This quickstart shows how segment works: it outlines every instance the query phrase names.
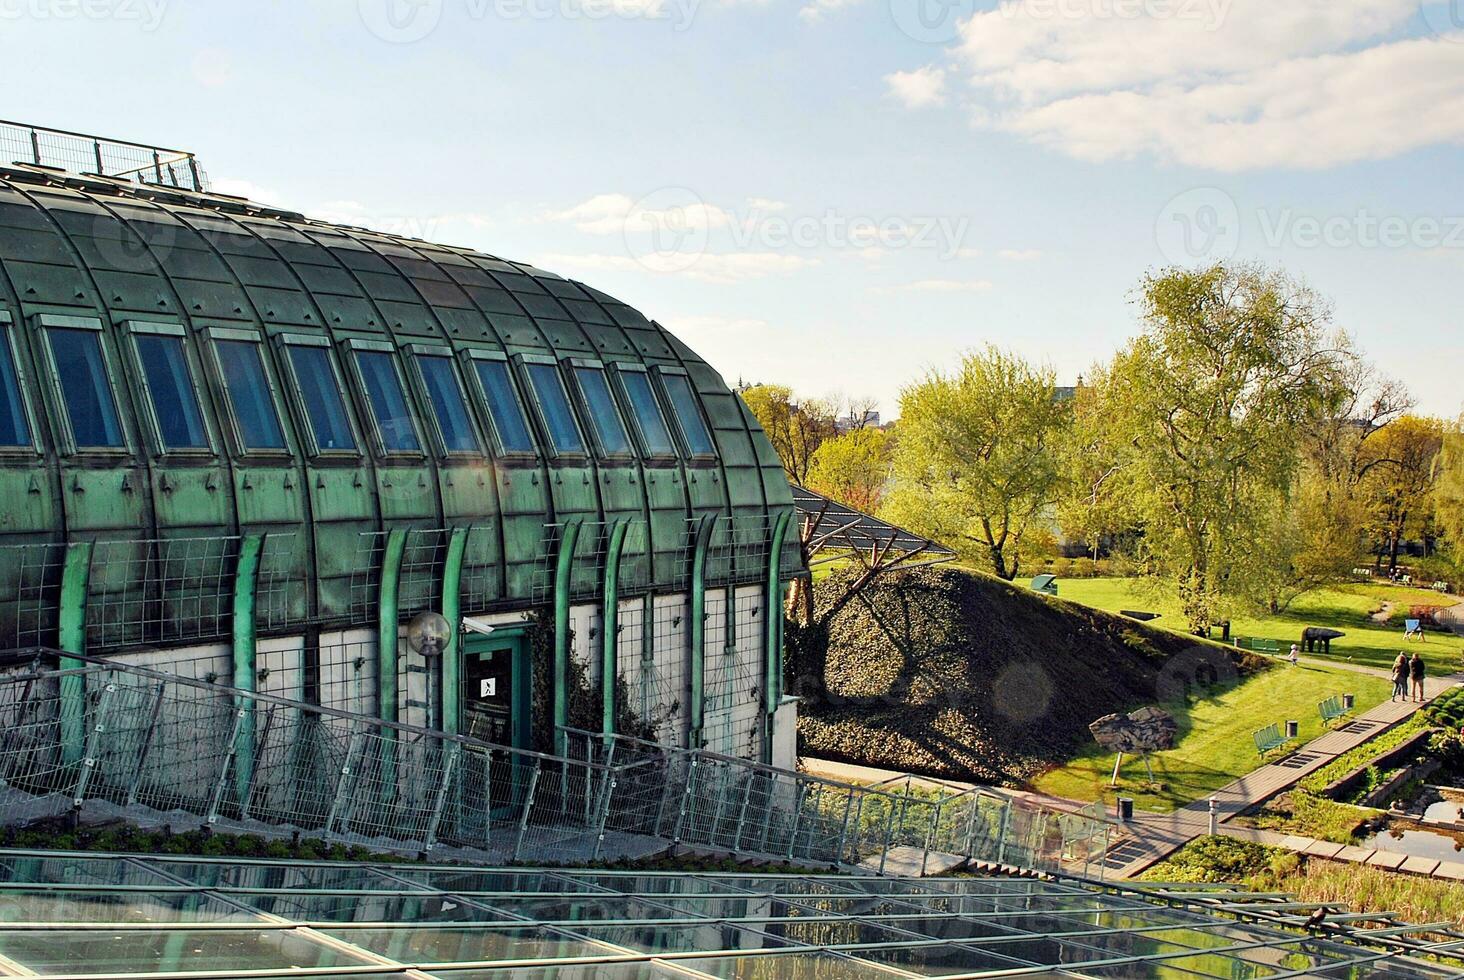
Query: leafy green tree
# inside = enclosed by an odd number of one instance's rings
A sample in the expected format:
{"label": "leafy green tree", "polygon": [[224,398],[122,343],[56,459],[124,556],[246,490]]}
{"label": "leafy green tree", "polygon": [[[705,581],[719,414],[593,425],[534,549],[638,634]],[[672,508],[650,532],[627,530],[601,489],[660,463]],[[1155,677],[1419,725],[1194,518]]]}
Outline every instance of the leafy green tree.
{"label": "leafy green tree", "polygon": [[899,433],[894,452],[894,481],[883,513],[889,520],[963,552],[978,555],[996,575],[1009,580],[1020,574],[1024,541],[1031,529],[1049,522],[1062,480],[1057,445],[1070,416],[1070,406],[1056,398],[1055,375],[1050,368],[1033,366],[1014,354],[990,347],[966,355],[953,373],[933,372],[901,393]]}
{"label": "leafy green tree", "polygon": [[1433,517],[1434,489],[1437,460],[1443,448],[1445,427],[1441,420],[1410,415],[1402,418],[1382,431],[1374,447],[1377,457],[1364,486],[1375,538],[1378,542],[1378,564],[1386,561],[1389,569],[1396,569],[1402,546],[1411,536],[1424,534]]}
{"label": "leafy green tree", "polygon": [[813,454],[808,471],[806,487],[865,513],[874,513],[882,502],[890,476],[891,437],[887,431],[874,428],[862,428],[824,440]]}
{"label": "leafy green tree", "polygon": [[1285,553],[1287,500],[1298,472],[1302,428],[1341,381],[1347,357],[1345,339],[1331,335],[1327,305],[1310,290],[1281,274],[1258,266],[1219,264],[1196,270],[1170,269],[1144,278],[1138,299],[1145,330],[1121,352],[1099,381],[1110,446],[1120,446],[1124,462],[1116,489],[1143,530],[1142,558],[1149,571],[1176,589],[1190,628],[1203,634],[1237,600],[1272,601],[1276,577],[1290,573]]}
{"label": "leafy green tree", "polygon": [[756,385],[740,390],[741,397],[758,420],[779,456],[790,481],[800,486],[806,484],[814,455],[823,442],[836,434],[837,407],[833,403],[817,399],[795,400],[791,388],[781,385]]}
{"label": "leafy green tree", "polygon": [[1433,505],[1438,526],[1449,541],[1455,562],[1464,567],[1464,414],[1458,420],[1446,428],[1442,449],[1435,462],[1434,473]]}

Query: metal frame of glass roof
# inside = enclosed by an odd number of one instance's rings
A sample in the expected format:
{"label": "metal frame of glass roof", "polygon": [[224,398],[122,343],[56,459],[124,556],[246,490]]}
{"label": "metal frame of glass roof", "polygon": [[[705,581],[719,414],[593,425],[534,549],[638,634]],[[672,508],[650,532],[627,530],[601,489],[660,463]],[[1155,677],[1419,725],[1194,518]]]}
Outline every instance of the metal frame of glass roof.
{"label": "metal frame of glass roof", "polygon": [[1074,881],[999,877],[904,879],[890,877],[505,869],[89,854],[0,850],[0,975],[87,978],[243,978],[288,977],[451,978],[790,977],[794,978],[1051,976],[1280,978],[1297,976],[1430,978],[1461,975],[1458,970],[1408,956],[1426,952],[1457,960],[1460,942],[1416,946],[1399,926],[1372,939],[1341,924],[1326,938],[1298,930],[1303,903],[1201,886],[1126,888]]}
{"label": "metal frame of glass roof", "polygon": [[795,484],[791,488],[800,523],[800,537],[810,567],[852,557],[856,558],[870,570],[886,570],[897,566],[907,568],[951,561],[957,557],[954,551],[934,541],[849,507],[816,492]]}

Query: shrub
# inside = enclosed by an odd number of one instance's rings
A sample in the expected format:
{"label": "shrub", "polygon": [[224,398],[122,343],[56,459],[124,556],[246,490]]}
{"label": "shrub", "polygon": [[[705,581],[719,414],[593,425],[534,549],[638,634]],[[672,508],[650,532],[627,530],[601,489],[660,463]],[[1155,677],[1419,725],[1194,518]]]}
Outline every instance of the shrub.
{"label": "shrub", "polygon": [[1049,571],[1060,579],[1069,576],[1072,568],[1073,563],[1071,559],[1064,557],[1058,557],[1052,561]]}
{"label": "shrub", "polygon": [[1093,559],[1084,557],[1075,559],[1072,564],[1071,576],[1077,578],[1092,578],[1095,574],[1096,564]]}

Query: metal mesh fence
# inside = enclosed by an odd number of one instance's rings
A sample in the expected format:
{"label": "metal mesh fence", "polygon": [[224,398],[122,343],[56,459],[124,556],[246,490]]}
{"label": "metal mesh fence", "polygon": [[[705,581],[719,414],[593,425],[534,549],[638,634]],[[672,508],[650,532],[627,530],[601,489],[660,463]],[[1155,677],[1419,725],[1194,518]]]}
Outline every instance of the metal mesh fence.
{"label": "metal mesh fence", "polygon": [[[585,600],[600,597],[603,592],[605,565],[617,522],[583,521],[579,525],[570,572],[568,593],[571,600]],[[640,518],[626,518],[618,571],[618,587],[622,596],[644,592],[650,585],[652,561],[648,549],[649,539],[646,522]],[[562,523],[545,524],[539,555],[539,560],[532,582],[531,599],[536,605],[547,605],[554,601],[557,589],[556,574],[560,546],[568,527]]]}
{"label": "metal mesh fence", "polygon": [[903,850],[923,867],[933,853],[982,862],[1087,876],[1102,876],[1101,856],[1114,841],[1113,827],[1094,809],[1067,814],[992,791],[959,788],[913,778],[864,786],[842,783],[701,750],[677,750],[626,736],[604,736],[576,730],[561,730],[570,754],[579,759],[636,763],[617,775],[617,805],[607,814],[607,826],[667,838],[678,844],[806,862],[868,867],[884,872],[890,853]]}
{"label": "metal mesh fence", "polygon": [[119,813],[280,835],[298,834],[426,853],[440,847],[468,848],[501,860],[590,860],[598,854],[615,779],[609,767],[597,761],[558,758],[205,683],[142,669],[97,663],[73,670],[33,669],[0,680],[0,811],[8,817],[91,806],[103,813]]}
{"label": "metal mesh fence", "polygon": [[55,167],[75,173],[88,173],[197,191],[208,191],[208,180],[191,153],[8,122],[0,122],[0,161]]}
{"label": "metal mesh fence", "polygon": [[442,847],[466,848],[498,860],[581,861],[600,857],[609,838],[623,854],[654,840],[808,862],[884,868],[889,852],[907,848],[924,862],[933,852],[1029,868],[1087,874],[1111,841],[1111,827],[1094,812],[1060,813],[999,794],[921,781],[863,786],[840,783],[703,751],[670,749],[645,740],[563,729],[565,755],[550,756],[137,668],[96,661],[71,670],[50,669],[40,663],[0,678],[0,813],[9,821],[88,807],[99,813],[239,829],[271,835],[300,834],[423,853]]}

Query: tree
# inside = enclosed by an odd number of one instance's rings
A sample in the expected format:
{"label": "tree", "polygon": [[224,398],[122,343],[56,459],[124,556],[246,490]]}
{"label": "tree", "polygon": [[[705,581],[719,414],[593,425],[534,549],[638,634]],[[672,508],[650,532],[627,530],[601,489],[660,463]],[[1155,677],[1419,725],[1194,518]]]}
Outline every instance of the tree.
{"label": "tree", "polygon": [[1142,556],[1149,571],[1177,591],[1190,628],[1205,634],[1227,606],[1239,599],[1270,601],[1276,576],[1288,570],[1280,553],[1288,495],[1298,470],[1302,429],[1341,380],[1346,359],[1341,340],[1328,333],[1329,310],[1320,298],[1284,275],[1256,266],[1219,264],[1196,270],[1170,269],[1143,279],[1138,300],[1145,329],[1098,379],[1111,442],[1123,448],[1118,492],[1143,530]]}
{"label": "tree", "polygon": [[[1080,384],[1073,395],[1071,423],[1060,445],[1061,465],[1065,475],[1056,511],[1058,523],[1069,541],[1084,541],[1096,561],[1102,541],[1130,528],[1130,509],[1123,498],[1121,474],[1126,463],[1125,454],[1126,444],[1114,438],[1099,387]],[[1103,367],[1092,371],[1095,377],[1103,377]]]}
{"label": "tree", "polygon": [[1377,455],[1365,486],[1375,537],[1378,542],[1377,562],[1380,567],[1386,559],[1390,571],[1396,569],[1402,546],[1415,531],[1421,536],[1431,520],[1436,462],[1443,447],[1445,427],[1441,420],[1405,415],[1382,431],[1373,448]]}
{"label": "tree", "polygon": [[845,434],[824,440],[813,454],[806,481],[808,488],[865,513],[873,514],[881,504],[890,475],[890,434],[884,430],[872,428],[857,428]]}
{"label": "tree", "polygon": [[790,481],[801,486],[806,483],[814,455],[825,440],[836,434],[837,406],[830,401],[815,399],[795,401],[791,389],[781,385],[756,385],[743,389],[740,393],[745,403],[758,420],[780,458]]}
{"label": "tree", "polygon": [[1438,526],[1450,543],[1456,563],[1464,566],[1464,414],[1459,420],[1446,428],[1441,451],[1435,461],[1434,472],[1433,505]]}
{"label": "tree", "polygon": [[1070,416],[1070,407],[1056,398],[1055,375],[1050,368],[1036,368],[1015,355],[989,347],[965,356],[953,374],[934,372],[901,393],[899,433],[894,452],[894,479],[885,511],[887,519],[960,551],[976,552],[995,574],[1010,581],[1020,573],[1023,542],[1030,528],[1048,515],[1057,498],[1062,476],[1055,447]]}

